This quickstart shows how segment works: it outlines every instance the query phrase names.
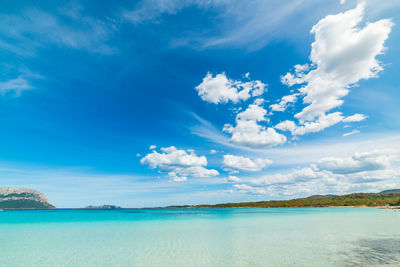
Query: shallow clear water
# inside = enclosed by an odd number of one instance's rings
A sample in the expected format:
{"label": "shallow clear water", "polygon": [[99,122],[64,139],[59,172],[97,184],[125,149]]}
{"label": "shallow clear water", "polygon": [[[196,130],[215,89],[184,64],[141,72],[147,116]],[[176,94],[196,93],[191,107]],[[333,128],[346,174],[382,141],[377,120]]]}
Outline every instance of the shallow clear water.
{"label": "shallow clear water", "polygon": [[0,266],[380,266],[400,266],[400,212],[373,208],[277,208],[275,209],[228,209],[118,210],[109,211],[93,210],[62,210],[4,211],[0,212]]}

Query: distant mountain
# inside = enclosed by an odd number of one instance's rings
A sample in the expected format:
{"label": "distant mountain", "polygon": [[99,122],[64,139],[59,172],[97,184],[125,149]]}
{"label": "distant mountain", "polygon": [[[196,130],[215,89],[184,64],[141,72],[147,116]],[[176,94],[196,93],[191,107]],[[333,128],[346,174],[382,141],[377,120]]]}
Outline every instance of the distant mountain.
{"label": "distant mountain", "polygon": [[121,209],[121,207],[113,205],[109,205],[93,206],[91,205],[84,208],[85,209],[108,209],[106,210],[115,209]]}
{"label": "distant mountain", "polygon": [[47,199],[45,195],[35,190],[24,188],[17,189],[6,187],[0,187],[0,209],[51,209],[55,208]]}
{"label": "distant mountain", "polygon": [[381,194],[394,193],[399,193],[400,195],[400,189],[393,189],[389,190],[385,190],[380,192]]}

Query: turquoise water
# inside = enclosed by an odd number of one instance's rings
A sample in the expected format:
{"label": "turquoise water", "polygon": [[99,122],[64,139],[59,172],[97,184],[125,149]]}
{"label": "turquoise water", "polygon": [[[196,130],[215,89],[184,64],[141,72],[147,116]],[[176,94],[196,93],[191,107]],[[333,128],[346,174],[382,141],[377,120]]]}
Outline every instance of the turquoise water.
{"label": "turquoise water", "polygon": [[400,266],[400,212],[370,208],[279,208],[275,209],[233,209],[115,210],[111,211],[65,210],[6,211],[0,212],[0,266],[380,266]]}

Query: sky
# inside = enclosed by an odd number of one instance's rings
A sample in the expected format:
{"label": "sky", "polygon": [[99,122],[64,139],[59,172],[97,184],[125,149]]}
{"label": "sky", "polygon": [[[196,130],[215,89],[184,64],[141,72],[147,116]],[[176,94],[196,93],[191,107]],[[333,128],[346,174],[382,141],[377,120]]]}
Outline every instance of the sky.
{"label": "sky", "polygon": [[289,199],[319,194],[344,194],[354,192],[375,192],[400,187],[400,48],[400,2],[396,0],[328,0],[297,0],[289,1],[267,0],[243,1],[226,0],[61,1],[18,1],[4,0],[0,5],[0,186],[32,188],[44,193],[53,204],[60,208],[107,204],[129,207],[148,207],[174,205]]}

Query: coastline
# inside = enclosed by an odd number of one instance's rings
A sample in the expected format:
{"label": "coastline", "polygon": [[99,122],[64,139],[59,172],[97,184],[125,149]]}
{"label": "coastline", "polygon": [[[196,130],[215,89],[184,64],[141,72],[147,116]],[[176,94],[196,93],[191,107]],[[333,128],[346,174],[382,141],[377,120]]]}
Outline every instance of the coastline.
{"label": "coastline", "polygon": [[235,207],[217,207],[195,206],[182,206],[160,207],[155,207],[133,208],[129,208],[107,209],[101,209],[79,208],[56,208],[46,209],[24,208],[10,208],[0,209],[0,211],[48,211],[46,210],[53,211],[66,211],[70,210],[73,211],[77,210],[98,211],[107,211],[130,210],[154,210],[161,209],[165,210],[184,209],[278,209],[285,208],[283,209],[296,208],[374,208],[381,209],[400,210],[400,206],[371,206],[361,205],[359,206],[294,206],[286,207],[288,206],[282,207],[253,207],[249,206]]}
{"label": "coastline", "polygon": [[[194,209],[237,208],[296,208],[329,207],[373,207],[383,209],[400,209],[400,189],[393,189],[375,193],[353,193],[345,195],[315,195],[303,198],[299,198],[286,200],[272,200],[249,202],[238,202],[211,204],[183,205],[174,205],[153,207],[133,208],[136,209]],[[24,203],[25,199],[22,195],[21,198],[14,201],[16,203],[5,203],[0,200],[0,209],[7,210],[53,210],[57,208],[48,202],[48,205],[42,205],[43,201],[30,202]],[[91,205],[80,208],[71,208],[75,210],[114,210],[125,209],[115,205],[105,204],[106,205],[95,206]],[[39,193],[42,197],[42,199],[46,199],[45,196]]]}

